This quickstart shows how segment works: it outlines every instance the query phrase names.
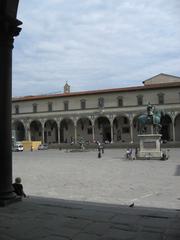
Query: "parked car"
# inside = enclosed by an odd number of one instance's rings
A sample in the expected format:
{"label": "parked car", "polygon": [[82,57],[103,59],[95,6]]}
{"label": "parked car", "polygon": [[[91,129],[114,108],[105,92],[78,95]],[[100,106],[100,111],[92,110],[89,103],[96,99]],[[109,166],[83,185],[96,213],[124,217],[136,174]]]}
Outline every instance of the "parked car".
{"label": "parked car", "polygon": [[18,152],[21,151],[21,153],[24,149],[23,144],[20,142],[15,142],[12,147],[12,151]]}
{"label": "parked car", "polygon": [[47,150],[48,148],[48,144],[40,144],[38,148],[38,150]]}

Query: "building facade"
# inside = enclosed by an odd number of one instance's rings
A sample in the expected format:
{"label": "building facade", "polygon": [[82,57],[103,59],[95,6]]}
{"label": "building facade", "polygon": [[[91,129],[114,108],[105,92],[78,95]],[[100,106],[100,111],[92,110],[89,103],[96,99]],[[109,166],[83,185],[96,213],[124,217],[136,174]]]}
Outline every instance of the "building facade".
{"label": "building facade", "polygon": [[59,94],[32,96],[13,98],[12,105],[12,124],[13,134],[18,141],[26,140],[41,141],[44,143],[76,143],[82,139],[88,142],[93,142],[97,141],[104,142],[118,143],[125,142],[138,142],[137,120],[138,116],[146,111],[147,104],[150,103],[160,110],[164,110],[164,115],[162,119],[162,127],[161,132],[163,140],[174,142],[180,141],[180,77],[173,76],[165,74],[160,74],[144,81],[142,86],[137,86],[131,87],[79,92],[71,92],[70,87],[67,83],[64,87],[64,93]]}

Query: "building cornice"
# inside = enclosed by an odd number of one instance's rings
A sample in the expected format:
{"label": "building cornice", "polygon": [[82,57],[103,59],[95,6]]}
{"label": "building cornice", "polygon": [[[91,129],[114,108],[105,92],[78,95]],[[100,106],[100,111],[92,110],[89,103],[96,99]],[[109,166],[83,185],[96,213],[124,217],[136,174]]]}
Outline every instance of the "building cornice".
{"label": "building cornice", "polygon": [[138,86],[122,88],[105,89],[99,90],[86,91],[78,92],[65,93],[46,95],[28,96],[21,97],[17,97],[12,99],[12,102],[15,103],[26,101],[48,100],[51,99],[59,98],[74,97],[75,97],[91,95],[105,94],[118,93],[120,94],[126,92],[142,91],[153,90],[162,89],[175,88],[180,87],[180,82],[176,82],[174,83],[168,83],[154,84],[143,86]]}

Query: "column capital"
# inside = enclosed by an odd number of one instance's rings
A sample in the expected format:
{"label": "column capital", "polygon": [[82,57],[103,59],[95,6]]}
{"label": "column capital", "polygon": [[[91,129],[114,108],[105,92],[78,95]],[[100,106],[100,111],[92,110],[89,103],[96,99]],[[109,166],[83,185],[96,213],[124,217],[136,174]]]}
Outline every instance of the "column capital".
{"label": "column capital", "polygon": [[78,117],[76,116],[75,116],[70,119],[73,121],[74,125],[74,127],[78,127],[77,126]]}
{"label": "column capital", "polygon": [[171,111],[170,114],[172,118],[173,122],[175,118],[177,113],[175,111]]}
{"label": "column capital", "polygon": [[16,8],[18,7],[14,5],[18,5],[18,1],[16,0],[16,3],[14,4],[6,3],[9,1],[3,1],[5,2],[1,3],[0,9],[1,11],[0,24],[0,44],[8,46],[11,48],[13,48],[14,37],[18,36],[21,30],[22,29],[18,26],[22,24],[22,22],[17,19],[16,18],[16,13],[14,17],[13,15],[15,10],[17,13],[17,9],[13,9],[14,7]]}
{"label": "column capital", "polygon": [[56,121],[58,124],[59,125],[62,119],[63,118],[58,117],[57,116]]}
{"label": "column capital", "polygon": [[41,124],[43,128],[44,126],[44,125],[47,120],[48,119],[46,119],[42,118],[44,119],[39,119],[39,120]]}
{"label": "column capital", "polygon": [[130,122],[133,122],[134,114],[131,112],[125,114],[128,118]]}
{"label": "column capital", "polygon": [[29,126],[31,122],[31,120],[29,119],[22,119],[22,123],[23,122],[25,126]]}
{"label": "column capital", "polygon": [[90,118],[93,122],[95,119],[95,115],[90,115]]}

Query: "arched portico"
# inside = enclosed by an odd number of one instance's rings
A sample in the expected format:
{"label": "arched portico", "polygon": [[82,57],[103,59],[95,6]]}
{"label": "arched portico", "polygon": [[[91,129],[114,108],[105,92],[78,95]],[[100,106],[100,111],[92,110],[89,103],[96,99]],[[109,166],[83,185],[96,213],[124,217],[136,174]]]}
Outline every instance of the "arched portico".
{"label": "arched portico", "polygon": [[34,141],[42,141],[42,136],[44,133],[42,131],[42,125],[40,121],[38,120],[33,120],[30,124],[30,130],[31,140]]}
{"label": "arched portico", "polygon": [[91,142],[93,141],[92,130],[92,124],[89,118],[79,118],[77,122],[77,140],[80,140],[82,138],[86,141]]}
{"label": "arched portico", "polygon": [[50,119],[46,121],[44,125],[44,142],[47,143],[57,143],[58,141],[58,129],[56,121],[52,119]]}
{"label": "arched portico", "polygon": [[108,118],[104,116],[101,116],[97,118],[96,117],[94,126],[95,128],[95,140],[97,140],[101,142],[111,142],[112,138],[111,140],[111,126],[110,122]]}
{"label": "arched portico", "polygon": [[114,117],[113,126],[114,138],[114,142],[129,142],[131,141],[130,130],[130,122],[127,116],[121,115]]}
{"label": "arched portico", "polygon": [[75,141],[74,125],[74,123],[71,119],[67,118],[66,118],[62,120],[61,119],[60,126],[60,142],[63,143],[70,143]]}
{"label": "arched portico", "polygon": [[16,141],[21,141],[25,140],[25,129],[24,124],[20,121],[16,120],[12,125],[12,134]]}

